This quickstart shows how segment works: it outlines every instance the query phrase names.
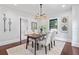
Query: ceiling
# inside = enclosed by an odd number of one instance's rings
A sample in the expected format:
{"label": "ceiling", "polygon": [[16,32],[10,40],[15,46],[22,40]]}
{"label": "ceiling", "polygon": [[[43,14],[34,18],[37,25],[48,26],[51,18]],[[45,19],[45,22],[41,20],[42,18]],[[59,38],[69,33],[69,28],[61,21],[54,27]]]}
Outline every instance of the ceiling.
{"label": "ceiling", "polygon": [[[47,14],[48,15],[52,15],[56,14],[70,10],[71,10],[72,5],[70,4],[66,4],[65,3],[64,8],[62,4],[43,4],[43,12]],[[39,4],[16,4],[18,5],[10,4],[5,4],[2,6],[4,6],[12,8],[25,12],[29,15],[34,15],[39,12]]]}

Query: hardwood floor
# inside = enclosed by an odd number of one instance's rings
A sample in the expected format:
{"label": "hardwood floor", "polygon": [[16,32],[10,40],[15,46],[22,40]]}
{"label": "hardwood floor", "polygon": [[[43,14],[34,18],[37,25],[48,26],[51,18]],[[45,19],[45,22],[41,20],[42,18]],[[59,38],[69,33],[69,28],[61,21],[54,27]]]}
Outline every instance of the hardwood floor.
{"label": "hardwood floor", "polygon": [[79,55],[79,48],[75,47],[73,47],[72,48],[71,43],[67,42],[66,43],[62,52],[61,55]]}
{"label": "hardwood floor", "polygon": [[[75,47],[73,47],[72,48],[71,43],[67,42],[66,43],[61,54],[62,55],[79,55],[79,48]],[[8,55],[7,51],[5,51],[9,48],[10,48],[20,45],[20,42],[14,42],[16,43],[9,44],[2,46],[0,46],[0,55]],[[26,42],[24,39],[22,42],[22,44]]]}
{"label": "hardwood floor", "polygon": [[1,46],[0,47],[0,55],[8,55],[7,51],[6,50],[13,47],[20,45],[25,43],[26,41],[27,40],[23,40],[22,39],[21,44],[19,43],[21,42],[16,42],[14,43]]}
{"label": "hardwood floor", "polygon": [[72,55],[73,53],[72,52],[72,48],[71,43],[67,42],[66,43],[62,52],[61,55]]}

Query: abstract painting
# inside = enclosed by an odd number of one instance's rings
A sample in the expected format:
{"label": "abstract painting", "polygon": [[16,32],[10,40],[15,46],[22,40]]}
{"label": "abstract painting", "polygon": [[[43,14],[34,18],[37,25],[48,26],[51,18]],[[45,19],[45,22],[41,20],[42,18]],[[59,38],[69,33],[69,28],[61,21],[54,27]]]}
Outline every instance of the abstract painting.
{"label": "abstract painting", "polygon": [[9,27],[9,31],[11,31],[11,27],[12,21],[11,23],[11,18],[9,18],[9,23],[8,21]]}
{"label": "abstract painting", "polygon": [[6,19],[6,14],[4,12],[3,16],[4,26],[4,32],[6,32],[6,23],[7,17]]}

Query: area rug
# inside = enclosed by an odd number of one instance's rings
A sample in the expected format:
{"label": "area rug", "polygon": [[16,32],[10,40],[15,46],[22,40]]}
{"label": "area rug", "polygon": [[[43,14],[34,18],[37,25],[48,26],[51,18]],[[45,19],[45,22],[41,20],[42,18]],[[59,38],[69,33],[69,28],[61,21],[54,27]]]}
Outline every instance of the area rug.
{"label": "area rug", "polygon": [[[31,43],[30,43],[27,50],[26,48],[25,50],[25,46],[27,45],[23,44],[12,48],[7,49],[8,55],[34,55],[34,48],[32,48]],[[65,43],[65,42],[60,41],[56,41],[56,45],[54,46],[52,46],[54,47],[50,49],[52,50],[47,49],[47,55],[61,55],[61,53],[64,47]],[[36,55],[45,55],[45,48],[40,46],[39,48],[41,49],[37,50]]]}

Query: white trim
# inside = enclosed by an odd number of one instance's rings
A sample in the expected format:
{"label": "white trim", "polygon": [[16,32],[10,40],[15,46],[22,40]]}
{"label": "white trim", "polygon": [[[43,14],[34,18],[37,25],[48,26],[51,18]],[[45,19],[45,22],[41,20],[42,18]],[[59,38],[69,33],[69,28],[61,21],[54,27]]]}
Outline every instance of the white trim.
{"label": "white trim", "polygon": [[72,46],[77,47],[79,47],[79,43],[73,42],[72,41]]}
{"label": "white trim", "polygon": [[56,37],[54,38],[57,40],[58,40],[66,42],[71,42],[71,40],[66,38]]}
{"label": "white trim", "polygon": [[0,42],[0,46],[1,46],[13,43],[20,41],[19,39],[15,39],[11,40],[5,41]]}

